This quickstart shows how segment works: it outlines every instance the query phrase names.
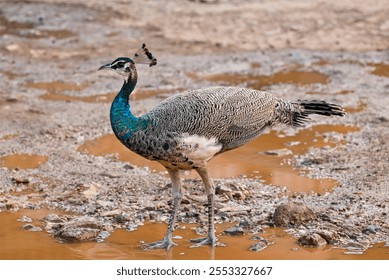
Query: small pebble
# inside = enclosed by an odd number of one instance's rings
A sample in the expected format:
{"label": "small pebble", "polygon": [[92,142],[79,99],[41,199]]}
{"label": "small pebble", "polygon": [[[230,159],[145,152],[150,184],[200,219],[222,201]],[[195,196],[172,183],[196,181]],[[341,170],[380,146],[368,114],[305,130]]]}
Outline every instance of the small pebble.
{"label": "small pebble", "polygon": [[21,218],[17,219],[17,221],[27,223],[31,223],[33,220],[30,218],[26,216],[22,216]]}

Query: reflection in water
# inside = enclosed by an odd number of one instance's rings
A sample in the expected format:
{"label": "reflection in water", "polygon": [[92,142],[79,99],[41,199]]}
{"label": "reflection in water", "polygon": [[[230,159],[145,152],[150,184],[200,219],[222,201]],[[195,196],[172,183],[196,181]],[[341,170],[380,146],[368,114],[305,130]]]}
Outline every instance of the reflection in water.
{"label": "reflection in water", "polygon": [[1,157],[0,158],[0,167],[4,167],[12,169],[18,168],[19,169],[24,169],[37,168],[48,160],[47,156],[34,155],[28,154],[11,154],[13,155],[9,155]]}
{"label": "reflection in water", "polygon": [[296,244],[296,240],[279,228],[268,228],[260,235],[268,240],[271,244],[261,252],[252,252],[247,249],[256,242],[250,239],[251,235],[246,235],[233,237],[224,235],[222,231],[230,224],[216,224],[217,238],[227,246],[212,248],[206,246],[190,249],[189,238],[199,237],[193,231],[191,224],[181,224],[179,228],[174,231],[174,236],[179,236],[183,239],[173,239],[178,245],[169,252],[162,250],[153,250],[145,251],[141,249],[141,245],[138,240],[149,242],[162,237],[166,229],[166,225],[161,223],[149,223],[134,231],[116,230],[102,243],[90,242],[66,244],[58,243],[43,231],[37,232],[31,232],[19,229],[24,223],[15,221],[24,215],[32,218],[34,226],[42,226],[43,217],[54,211],[44,210],[24,210],[16,213],[0,213],[2,224],[0,228],[0,259],[9,259],[13,260],[24,259],[37,259],[41,260],[58,259],[121,259],[159,260],[168,259],[178,260],[225,259],[329,259],[389,259],[389,248],[381,244],[376,244],[361,255],[346,255],[344,250],[324,246],[317,248],[305,248]]}
{"label": "reflection in water", "polygon": [[[219,155],[210,161],[209,167],[214,178],[221,178],[234,177],[244,175],[253,178],[258,178],[269,184],[288,187],[289,190],[295,192],[307,192],[311,191],[321,193],[329,190],[337,184],[334,180],[326,179],[313,179],[300,175],[302,170],[298,170],[294,169],[291,163],[293,155],[306,153],[310,147],[318,148],[326,146],[335,147],[338,142],[322,135],[326,133],[334,132],[343,134],[359,130],[357,128],[349,126],[337,125],[318,125],[311,128],[301,130],[293,136],[288,136],[275,131],[265,134],[245,145],[237,149]],[[119,160],[128,162],[138,166],[147,166],[153,170],[160,172],[166,170],[158,163],[147,160],[130,151],[117,140],[114,135],[109,134],[94,140],[85,143],[77,150],[97,156],[112,154],[117,154]],[[186,171],[184,177],[189,178],[198,178],[194,171],[190,172]]]}

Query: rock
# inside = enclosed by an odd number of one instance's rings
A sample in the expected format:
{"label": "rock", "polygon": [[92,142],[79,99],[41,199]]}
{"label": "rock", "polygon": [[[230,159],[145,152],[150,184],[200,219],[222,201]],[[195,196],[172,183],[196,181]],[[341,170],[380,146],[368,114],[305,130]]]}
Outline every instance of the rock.
{"label": "rock", "polygon": [[229,193],[233,192],[232,191],[230,188],[224,185],[220,185],[222,186],[217,186],[215,189],[215,194],[218,195]]}
{"label": "rock", "polygon": [[243,235],[244,233],[244,231],[242,227],[237,226],[233,226],[233,227],[228,228],[224,230],[224,233],[227,235],[235,236],[238,235]]}
{"label": "rock", "polygon": [[241,205],[228,205],[224,207],[220,209],[219,208],[219,212],[241,212],[250,211],[251,209],[250,207]]}
{"label": "rock", "polygon": [[315,214],[309,207],[292,202],[290,202],[279,205],[276,209],[273,216],[274,222],[276,226],[281,227],[298,226],[302,224],[315,218],[316,216]]}
{"label": "rock", "polygon": [[133,231],[137,229],[138,225],[136,224],[131,224],[133,223],[129,224],[128,224],[126,229],[129,231]]}
{"label": "rock", "polygon": [[362,233],[367,234],[375,234],[381,229],[378,226],[374,225],[370,225],[366,226],[366,227],[362,229]]}
{"label": "rock", "polygon": [[17,219],[17,221],[27,223],[31,223],[33,221],[30,217],[24,216],[20,217],[22,218]]}
{"label": "rock", "polygon": [[261,240],[262,241],[257,242],[250,246],[249,250],[252,251],[256,252],[261,251],[267,247],[268,246],[267,242],[265,242]]}
{"label": "rock", "polygon": [[238,223],[238,227],[240,227],[247,230],[252,228],[252,224],[250,222],[246,221],[241,221]]}
{"label": "rock", "polygon": [[367,246],[364,245],[358,242],[352,241],[350,241],[344,245],[345,248],[350,251],[363,251],[367,249]]}
{"label": "rock", "polygon": [[13,180],[11,181],[17,184],[29,184],[30,182],[28,178],[24,178],[14,177],[10,179]]}
{"label": "rock", "polygon": [[100,213],[102,214],[99,214],[103,217],[114,217],[114,216],[116,217],[121,214],[121,210],[119,209],[114,209],[116,210],[105,211]]}
{"label": "rock", "polygon": [[325,239],[328,244],[334,244],[338,242],[339,241],[339,237],[337,233],[335,231],[325,230],[321,230],[317,231],[317,235],[318,234],[324,239]]}
{"label": "rock", "polygon": [[59,239],[64,242],[91,241],[97,239],[100,232],[111,228],[99,221],[93,217],[83,216],[61,223],[51,223],[56,225],[52,227],[50,231],[52,232],[55,238]]}
{"label": "rock", "polygon": [[108,236],[109,238],[110,233],[107,231],[100,231],[97,236],[96,239],[97,242],[103,242],[105,238],[106,239]]}
{"label": "rock", "polygon": [[264,238],[260,236],[256,235],[253,236],[249,239],[254,240],[256,240],[263,241],[267,243],[269,242]]}
{"label": "rock", "polygon": [[293,154],[293,153],[290,149],[284,148],[282,149],[274,150],[270,150],[262,152],[260,153],[267,155],[284,156]]}
{"label": "rock", "polygon": [[65,242],[87,241],[90,241],[96,239],[100,231],[99,229],[89,228],[65,228],[67,229],[63,229],[56,234],[55,233],[55,237]]}
{"label": "rock", "polygon": [[44,219],[45,222],[58,223],[62,223],[66,221],[66,218],[60,217],[56,214],[51,213],[47,215]]}
{"label": "rock", "polygon": [[33,232],[42,231],[42,228],[40,227],[34,226],[31,224],[25,224],[20,228],[23,230],[27,230]]}
{"label": "rock", "polygon": [[246,198],[245,194],[242,193],[244,192],[238,191],[237,191],[233,193],[232,196],[234,199],[240,200],[244,200]]}
{"label": "rock", "polygon": [[312,233],[314,234],[308,234],[300,237],[297,242],[300,245],[306,247],[319,247],[327,244],[326,240],[316,233]]}

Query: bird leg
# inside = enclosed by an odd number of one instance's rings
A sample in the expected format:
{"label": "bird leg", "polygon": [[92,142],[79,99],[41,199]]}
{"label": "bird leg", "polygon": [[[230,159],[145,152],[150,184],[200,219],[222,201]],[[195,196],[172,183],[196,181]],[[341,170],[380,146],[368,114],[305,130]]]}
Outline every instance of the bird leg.
{"label": "bird leg", "polygon": [[165,249],[169,250],[172,247],[176,245],[172,240],[172,232],[174,228],[174,225],[176,221],[177,212],[182,199],[181,182],[179,175],[179,170],[173,170],[167,169],[170,176],[172,185],[173,203],[171,216],[170,216],[166,233],[163,239],[143,245],[145,250],[154,249]]}
{"label": "bird leg", "polygon": [[195,170],[197,171],[197,172],[200,176],[201,177],[204,184],[208,200],[208,233],[207,237],[203,238],[192,239],[189,241],[196,243],[189,248],[192,248],[199,247],[203,245],[207,245],[216,246],[216,239],[214,231],[214,186],[211,178],[207,169],[208,168],[199,168]]}

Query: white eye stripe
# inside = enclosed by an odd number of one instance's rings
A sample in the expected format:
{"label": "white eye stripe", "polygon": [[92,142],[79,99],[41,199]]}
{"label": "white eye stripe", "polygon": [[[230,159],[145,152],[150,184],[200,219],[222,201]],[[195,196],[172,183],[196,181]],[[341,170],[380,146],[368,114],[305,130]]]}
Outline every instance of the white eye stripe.
{"label": "white eye stripe", "polygon": [[127,62],[123,60],[119,60],[119,61],[114,62],[116,63],[111,64],[111,68],[115,68],[114,69],[118,68],[122,68],[126,66],[128,66],[128,62]]}

